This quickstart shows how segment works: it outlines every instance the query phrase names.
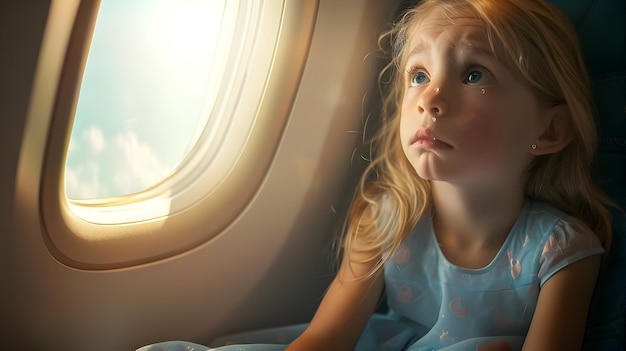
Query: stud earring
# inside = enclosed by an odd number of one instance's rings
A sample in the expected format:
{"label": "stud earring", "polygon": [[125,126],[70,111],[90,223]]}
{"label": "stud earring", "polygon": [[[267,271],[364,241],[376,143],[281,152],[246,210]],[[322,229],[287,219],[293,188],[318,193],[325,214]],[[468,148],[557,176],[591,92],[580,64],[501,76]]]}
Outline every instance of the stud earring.
{"label": "stud earring", "polygon": [[481,94],[484,94],[482,95],[486,94],[486,90],[484,88],[482,89],[481,90]]}
{"label": "stud earring", "polygon": [[439,93],[440,89],[439,87],[435,88],[434,87],[434,92],[437,93]]}
{"label": "stud earring", "polygon": [[531,147],[531,149],[535,150],[537,147],[537,145],[536,144],[532,144]]}

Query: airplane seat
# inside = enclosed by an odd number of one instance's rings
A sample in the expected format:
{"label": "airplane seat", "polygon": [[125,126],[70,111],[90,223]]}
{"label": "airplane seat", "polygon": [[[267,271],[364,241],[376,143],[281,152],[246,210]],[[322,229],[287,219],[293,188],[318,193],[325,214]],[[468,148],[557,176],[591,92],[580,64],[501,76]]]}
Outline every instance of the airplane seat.
{"label": "airplane seat", "polygon": [[[626,209],[626,0],[590,0],[582,1],[560,0],[549,0],[566,14],[574,24],[580,39],[584,57],[591,79],[596,108],[599,137],[597,160],[594,179],[603,189],[622,209]],[[589,313],[583,350],[626,350],[626,218],[623,211],[614,210],[614,235],[612,245],[603,262]]]}

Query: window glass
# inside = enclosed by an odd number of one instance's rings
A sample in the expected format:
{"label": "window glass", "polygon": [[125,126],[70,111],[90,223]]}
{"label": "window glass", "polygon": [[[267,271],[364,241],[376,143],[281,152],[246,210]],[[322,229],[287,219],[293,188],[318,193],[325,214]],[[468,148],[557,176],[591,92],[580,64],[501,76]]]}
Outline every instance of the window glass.
{"label": "window glass", "polygon": [[217,93],[211,86],[219,72],[212,73],[213,62],[220,59],[219,55],[226,54],[217,49],[218,38],[235,19],[225,15],[226,0],[102,0],[99,11],[82,81],[74,119],[65,169],[65,195],[72,199],[95,199],[119,196],[139,192],[151,187],[168,177],[182,162],[204,128]]}

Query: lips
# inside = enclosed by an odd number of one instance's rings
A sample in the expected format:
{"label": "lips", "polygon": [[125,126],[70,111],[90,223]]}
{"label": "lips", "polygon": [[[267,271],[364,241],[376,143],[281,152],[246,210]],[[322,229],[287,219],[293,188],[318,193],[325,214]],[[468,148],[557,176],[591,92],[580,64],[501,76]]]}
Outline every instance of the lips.
{"label": "lips", "polygon": [[446,142],[442,140],[430,128],[420,128],[410,140],[410,145],[420,146],[432,148],[447,148],[451,150],[452,146]]}

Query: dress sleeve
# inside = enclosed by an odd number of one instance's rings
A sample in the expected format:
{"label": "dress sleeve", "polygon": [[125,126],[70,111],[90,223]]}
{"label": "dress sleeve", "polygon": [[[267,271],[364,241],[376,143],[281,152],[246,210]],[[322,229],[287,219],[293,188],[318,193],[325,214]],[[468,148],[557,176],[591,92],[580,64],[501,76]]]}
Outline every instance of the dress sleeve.
{"label": "dress sleeve", "polygon": [[554,274],[563,268],[581,259],[591,256],[604,253],[605,252],[599,240],[593,232],[581,221],[572,217],[567,217],[562,219],[556,224],[551,233],[547,237],[540,258],[538,274],[541,286]]}

